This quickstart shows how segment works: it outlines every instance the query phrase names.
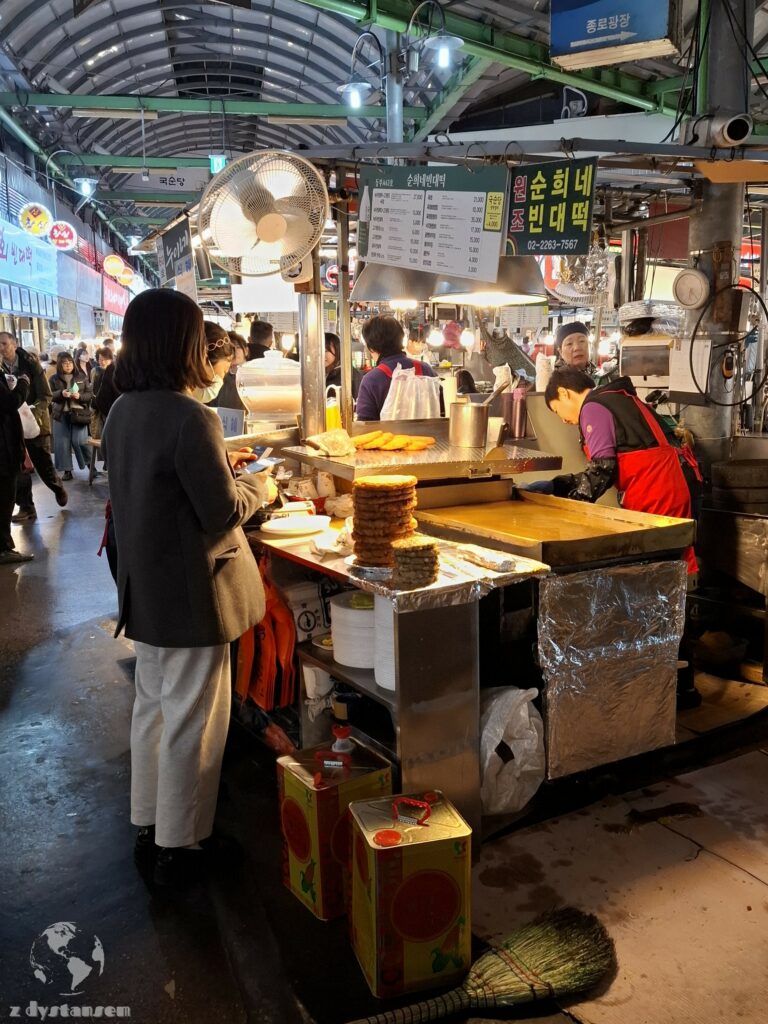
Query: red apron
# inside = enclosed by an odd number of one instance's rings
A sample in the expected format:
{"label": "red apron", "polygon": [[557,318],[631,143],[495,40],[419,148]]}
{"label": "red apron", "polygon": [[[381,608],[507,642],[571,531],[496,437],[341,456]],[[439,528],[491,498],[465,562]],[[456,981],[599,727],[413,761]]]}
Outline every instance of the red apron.
{"label": "red apron", "polygon": [[[381,371],[391,380],[393,376],[393,371],[387,364],[377,364],[376,369]],[[419,377],[423,375],[423,367],[421,362],[415,361],[413,363],[413,368],[415,372],[415,376]]]}
{"label": "red apron", "polygon": [[[684,449],[680,449],[670,444],[657,420],[638,398],[626,392],[621,392],[635,402],[659,446],[617,454],[618,470],[616,487],[622,496],[620,505],[629,510],[677,518],[688,519],[692,518],[690,491],[680,464],[680,457],[685,458],[698,473],[698,467],[692,453]],[[693,547],[684,550],[683,556],[688,565],[689,576],[699,571]],[[583,449],[589,459],[589,452],[586,444]]]}

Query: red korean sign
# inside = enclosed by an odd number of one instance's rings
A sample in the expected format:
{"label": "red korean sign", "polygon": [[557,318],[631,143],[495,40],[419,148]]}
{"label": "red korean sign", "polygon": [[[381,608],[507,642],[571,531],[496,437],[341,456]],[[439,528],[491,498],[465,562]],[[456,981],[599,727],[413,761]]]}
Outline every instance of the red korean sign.
{"label": "red korean sign", "polygon": [[76,248],[78,236],[76,230],[70,223],[60,220],[55,220],[51,226],[48,236],[48,240],[52,246],[61,251],[69,251]]}
{"label": "red korean sign", "polygon": [[127,289],[123,287],[110,277],[106,275],[102,275],[103,291],[103,306],[105,310],[123,316],[130,301],[131,296]]}

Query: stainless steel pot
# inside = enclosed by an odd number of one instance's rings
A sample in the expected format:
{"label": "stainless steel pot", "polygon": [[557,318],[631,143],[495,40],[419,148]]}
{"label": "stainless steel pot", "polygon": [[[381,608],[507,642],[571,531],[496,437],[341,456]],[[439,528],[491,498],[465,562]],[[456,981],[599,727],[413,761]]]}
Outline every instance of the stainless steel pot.
{"label": "stainless steel pot", "polygon": [[452,446],[463,447],[482,447],[486,445],[490,407],[486,404],[468,403],[452,403],[450,407],[449,430],[449,441]]}

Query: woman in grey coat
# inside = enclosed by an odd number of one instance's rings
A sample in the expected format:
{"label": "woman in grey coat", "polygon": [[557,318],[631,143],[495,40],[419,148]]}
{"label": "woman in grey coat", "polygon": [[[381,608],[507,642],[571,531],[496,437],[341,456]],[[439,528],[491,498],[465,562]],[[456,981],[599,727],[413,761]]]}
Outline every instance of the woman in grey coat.
{"label": "woman in grey coat", "polygon": [[206,841],[211,836],[223,752],[228,729],[231,693],[229,644],[258,622],[264,614],[264,596],[259,572],[241,527],[274,493],[274,482],[258,475],[236,475],[230,465],[218,416],[191,397],[191,391],[211,384],[202,313],[192,300],[177,291],[148,289],[130,303],[124,319],[123,342],[114,382],[121,395],[111,409],[102,438],[102,449],[110,468],[110,492],[118,552],[119,632],[124,629],[137,648],[136,691],[131,730],[131,819],[139,829],[136,847],[137,860],[145,865],[154,860],[155,882],[168,885],[197,873],[205,864]]}

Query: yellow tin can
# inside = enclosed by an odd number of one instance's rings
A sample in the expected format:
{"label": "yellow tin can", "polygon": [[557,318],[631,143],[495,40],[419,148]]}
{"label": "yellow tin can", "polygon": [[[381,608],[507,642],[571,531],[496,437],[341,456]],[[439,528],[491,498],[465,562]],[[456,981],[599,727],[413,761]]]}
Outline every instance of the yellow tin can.
{"label": "yellow tin can", "polygon": [[385,799],[357,801],[349,806],[352,820],[352,898],[350,928],[352,945],[371,990],[376,997],[386,997],[453,983],[460,980],[470,967],[471,919],[470,911],[471,829],[451,803],[438,791]]}
{"label": "yellow tin can", "polygon": [[[285,884],[306,907],[321,920],[329,920],[346,912],[351,832],[348,805],[353,800],[392,793],[391,764],[383,758],[352,740],[347,740],[350,750],[339,752],[330,749],[330,744],[306,749],[277,760],[283,848],[283,878]],[[337,727],[335,732],[349,734],[349,727]]]}

